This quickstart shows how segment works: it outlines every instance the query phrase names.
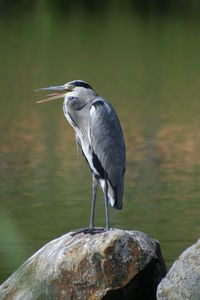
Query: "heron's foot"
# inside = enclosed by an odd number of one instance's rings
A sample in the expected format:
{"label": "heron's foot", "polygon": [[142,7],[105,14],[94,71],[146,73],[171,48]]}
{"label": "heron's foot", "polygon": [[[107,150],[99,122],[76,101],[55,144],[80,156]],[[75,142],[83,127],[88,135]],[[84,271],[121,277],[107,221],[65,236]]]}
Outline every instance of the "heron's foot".
{"label": "heron's foot", "polygon": [[71,233],[71,236],[74,236],[80,233],[89,234],[93,235],[107,231],[107,229],[103,228],[92,228],[88,227],[90,228],[84,228],[79,230],[75,230],[75,231]]}
{"label": "heron's foot", "polygon": [[89,233],[93,235],[96,234],[101,233],[106,231],[106,229],[104,228],[90,228],[90,232]]}

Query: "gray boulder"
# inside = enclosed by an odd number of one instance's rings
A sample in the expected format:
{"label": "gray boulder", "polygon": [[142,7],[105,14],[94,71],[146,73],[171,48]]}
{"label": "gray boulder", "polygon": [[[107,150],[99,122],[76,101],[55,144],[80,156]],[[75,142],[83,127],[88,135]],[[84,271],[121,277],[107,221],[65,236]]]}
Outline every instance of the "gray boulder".
{"label": "gray boulder", "polygon": [[61,300],[76,299],[84,300],[113,299],[149,299],[147,300],[156,299],[156,291],[158,284],[165,274],[166,270],[158,242],[152,239],[142,232],[113,229],[109,231],[105,231],[100,228],[93,232],[84,231],[72,231],[48,243],[31,257],[12,275],[0,286],[0,300],[7,299],[26,300],[46,299],[50,300],[57,299]]}
{"label": "gray boulder", "polygon": [[184,251],[174,263],[164,279],[160,283],[158,287],[157,294],[157,300],[200,300],[200,239],[198,242]]}

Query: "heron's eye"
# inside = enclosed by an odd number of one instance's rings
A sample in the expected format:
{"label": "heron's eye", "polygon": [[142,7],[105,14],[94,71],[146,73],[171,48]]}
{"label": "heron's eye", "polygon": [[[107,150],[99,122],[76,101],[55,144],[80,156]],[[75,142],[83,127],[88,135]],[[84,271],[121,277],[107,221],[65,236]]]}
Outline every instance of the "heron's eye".
{"label": "heron's eye", "polygon": [[75,85],[67,83],[63,86],[67,87],[65,88],[69,90],[74,90],[75,86]]}
{"label": "heron's eye", "polygon": [[69,87],[72,91],[75,87],[75,85],[71,84],[70,86],[69,84]]}

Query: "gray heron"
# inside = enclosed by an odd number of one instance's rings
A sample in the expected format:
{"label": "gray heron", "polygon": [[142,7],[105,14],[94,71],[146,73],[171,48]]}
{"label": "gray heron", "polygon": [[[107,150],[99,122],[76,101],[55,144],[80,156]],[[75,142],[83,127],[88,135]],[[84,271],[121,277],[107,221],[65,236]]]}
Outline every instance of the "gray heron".
{"label": "gray heron", "polygon": [[54,93],[48,94],[46,98],[37,102],[40,103],[62,98],[64,98],[63,107],[64,114],[68,121],[75,131],[75,137],[83,155],[88,163],[92,173],[92,199],[90,225],[89,230],[94,230],[94,216],[96,196],[99,183],[104,194],[105,202],[106,224],[106,230],[110,230],[108,203],[116,209],[122,209],[122,202],[124,186],[124,177],[126,166],[126,152],[123,134],[117,114],[110,103],[104,98],[96,94],[93,88],[87,83],[81,80],[74,80],[60,86],[52,86],[38,89],[35,91],[51,91]]}

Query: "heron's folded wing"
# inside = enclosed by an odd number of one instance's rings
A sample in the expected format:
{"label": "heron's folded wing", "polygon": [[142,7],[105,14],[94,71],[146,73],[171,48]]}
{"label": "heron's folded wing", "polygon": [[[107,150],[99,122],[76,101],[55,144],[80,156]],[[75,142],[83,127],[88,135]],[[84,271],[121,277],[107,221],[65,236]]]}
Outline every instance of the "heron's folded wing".
{"label": "heron's folded wing", "polygon": [[123,181],[125,169],[126,162],[125,153],[125,146],[124,139],[121,127],[117,116],[113,108],[107,101],[102,98],[100,98],[93,101],[90,111],[90,134],[91,146],[98,164],[102,171],[103,170],[107,176],[110,183],[114,188],[122,189],[122,191],[119,190],[119,194],[123,194]]}

